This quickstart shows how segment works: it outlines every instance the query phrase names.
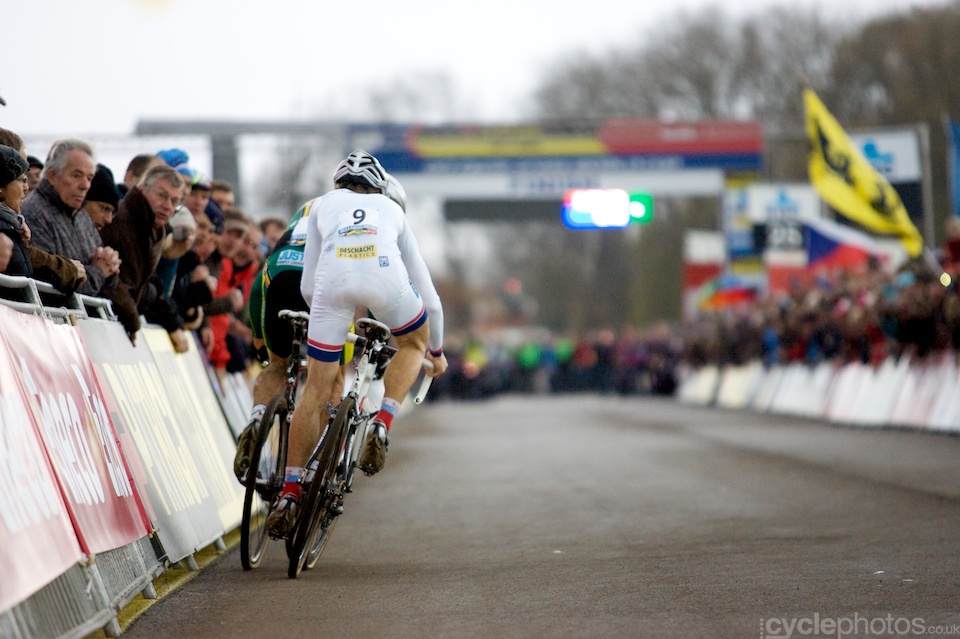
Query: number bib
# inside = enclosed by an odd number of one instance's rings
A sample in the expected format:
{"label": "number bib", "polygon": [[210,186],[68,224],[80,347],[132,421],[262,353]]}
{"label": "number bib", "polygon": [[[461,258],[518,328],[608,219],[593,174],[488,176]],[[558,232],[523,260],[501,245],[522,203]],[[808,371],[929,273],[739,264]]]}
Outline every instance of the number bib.
{"label": "number bib", "polygon": [[376,235],[379,218],[379,210],[358,208],[344,211],[339,215],[338,235],[344,236],[366,234]]}

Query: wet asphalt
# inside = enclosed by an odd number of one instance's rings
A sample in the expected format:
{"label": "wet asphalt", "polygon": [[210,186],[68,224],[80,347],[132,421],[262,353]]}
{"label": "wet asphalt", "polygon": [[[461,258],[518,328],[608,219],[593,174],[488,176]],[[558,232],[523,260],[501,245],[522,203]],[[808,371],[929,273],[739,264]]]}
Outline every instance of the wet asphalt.
{"label": "wet asphalt", "polygon": [[122,636],[130,638],[232,637],[663,637],[704,638],[852,636],[960,636],[960,436],[911,431],[841,427],[804,419],[692,407],[665,399],[582,396],[506,396],[476,403],[424,403],[394,425],[385,469],[374,478],[359,477],[318,567],[291,581],[286,575],[287,560],[281,543],[271,544],[261,568],[244,573],[235,546],[182,587],[149,608]]}

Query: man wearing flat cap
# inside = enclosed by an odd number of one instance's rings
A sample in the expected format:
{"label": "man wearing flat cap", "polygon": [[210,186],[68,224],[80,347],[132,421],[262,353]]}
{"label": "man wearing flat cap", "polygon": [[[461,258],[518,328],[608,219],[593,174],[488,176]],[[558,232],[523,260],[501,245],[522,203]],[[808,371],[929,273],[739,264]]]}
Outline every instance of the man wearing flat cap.
{"label": "man wearing flat cap", "polygon": [[[120,203],[115,219],[101,230],[104,242],[116,246],[122,260],[120,268],[120,281],[110,295],[116,313],[133,343],[141,326],[140,313],[158,308],[162,302],[161,291],[154,277],[163,250],[164,240],[169,230],[169,222],[180,206],[183,181],[175,169],[165,165],[158,165],[148,171],[139,184],[131,189]],[[176,352],[184,352],[189,348],[182,321],[174,312],[166,316],[169,321],[155,320],[168,330]]]}

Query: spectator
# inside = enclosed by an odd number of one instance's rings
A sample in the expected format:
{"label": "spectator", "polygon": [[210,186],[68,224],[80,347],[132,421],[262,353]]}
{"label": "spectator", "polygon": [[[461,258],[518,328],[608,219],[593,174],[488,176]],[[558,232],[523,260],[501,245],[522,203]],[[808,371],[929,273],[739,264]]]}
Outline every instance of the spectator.
{"label": "spectator", "polygon": [[160,150],[156,155],[166,164],[174,168],[178,168],[189,164],[189,155],[184,151],[178,148],[169,148],[171,149]]}
{"label": "spectator", "polygon": [[[169,299],[174,289],[178,271],[180,258],[191,249],[196,238],[196,222],[190,209],[182,204],[170,222],[172,232],[166,236],[161,259],[157,266],[156,274],[161,283],[161,293],[162,297]],[[184,182],[181,194],[181,198],[185,199],[190,192],[190,186],[186,182],[186,177],[183,171],[179,171]]]}
{"label": "spectator", "polygon": [[118,191],[121,197],[125,196],[129,190],[139,182],[148,170],[160,164],[165,163],[156,154],[145,153],[137,155],[129,162],[125,173],[123,182],[117,185]]}
{"label": "spectator", "polygon": [[279,217],[274,216],[262,219],[259,223],[259,229],[262,234],[263,240],[261,243],[261,250],[264,255],[269,255],[273,250],[277,242],[286,231],[287,226],[287,222]]}
{"label": "spectator", "polygon": [[28,163],[19,151],[5,145],[0,145],[0,237],[4,238],[0,247],[2,266],[0,270],[5,274],[32,277],[50,282],[65,292],[73,292],[85,276],[82,265],[67,258],[51,254],[31,246],[23,230],[23,221],[20,213],[26,190]]}
{"label": "spectator", "polygon": [[23,139],[16,133],[8,129],[0,128],[0,145],[4,145],[12,148],[17,151],[26,159],[27,156]]}
{"label": "spectator", "polygon": [[217,286],[217,278],[212,275],[207,263],[217,251],[218,239],[214,225],[205,215],[194,216],[196,227],[196,236],[193,246],[178,260],[176,280],[173,291],[172,298],[177,305],[185,323],[191,325],[195,324],[205,350],[208,354],[213,348],[213,333],[209,323],[209,315],[212,311],[213,294]]}
{"label": "spectator", "polygon": [[[259,262],[255,261],[246,262],[247,256],[242,250],[250,235],[252,224],[244,213],[237,209],[228,209],[224,212],[226,230],[221,238],[219,249],[220,262],[214,299],[208,307],[206,312],[213,332],[213,348],[210,354],[210,360],[219,374],[226,372],[231,358],[227,338],[232,322],[243,309],[249,296],[250,289],[259,267]],[[226,300],[230,305],[226,308],[213,306],[218,301]],[[235,258],[239,260],[239,265],[234,262]]]}
{"label": "spectator", "polygon": [[27,192],[34,191],[41,181],[41,176],[44,166],[43,162],[33,155],[28,155],[27,158],[29,167],[27,175],[28,179],[27,184]]}
{"label": "spectator", "polygon": [[22,212],[32,231],[32,243],[38,248],[52,254],[64,256],[82,262],[87,277],[77,292],[95,296],[108,293],[115,283],[120,265],[119,254],[113,249],[104,245],[90,216],[81,208],[96,171],[92,148],[86,142],[76,139],[65,139],[54,142],[46,160],[42,179],[36,190],[30,192],[23,204]]}
{"label": "spectator", "polygon": [[247,235],[244,239],[233,260],[233,270],[240,275],[239,285],[243,295],[243,308],[231,317],[227,338],[227,345],[231,356],[226,370],[231,373],[246,371],[254,357],[253,338],[248,311],[248,304],[254,279],[258,276],[263,265],[263,255],[261,248],[262,235],[256,225],[250,223]]}
{"label": "spectator", "polygon": [[235,207],[235,199],[234,188],[229,182],[222,180],[215,180],[211,183],[212,193],[212,198],[222,210]]}
{"label": "spectator", "polygon": [[182,166],[177,169],[186,182],[187,188],[184,197],[184,204],[195,216],[201,212],[205,212],[207,205],[211,198],[211,192],[210,180],[202,173],[190,167]]}
{"label": "spectator", "polygon": [[96,172],[90,186],[83,208],[90,217],[99,232],[113,220],[120,200],[119,195],[112,171],[103,164],[97,164]]}
{"label": "spectator", "polygon": [[[157,166],[147,172],[139,186],[133,187],[120,203],[116,219],[102,230],[105,240],[118,247],[121,257],[120,282],[111,293],[114,309],[133,343],[140,328],[141,301],[151,283],[151,278],[159,261],[170,220],[179,206],[183,180],[176,171],[164,166]],[[181,323],[175,319],[165,325],[177,352],[185,352],[189,346]],[[154,288],[151,302],[155,302],[159,290]]]}

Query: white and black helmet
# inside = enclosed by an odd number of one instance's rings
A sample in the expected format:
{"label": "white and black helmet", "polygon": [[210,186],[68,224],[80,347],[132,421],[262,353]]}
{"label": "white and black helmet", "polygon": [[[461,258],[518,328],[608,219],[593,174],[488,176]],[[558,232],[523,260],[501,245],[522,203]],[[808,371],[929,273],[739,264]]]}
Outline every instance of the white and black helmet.
{"label": "white and black helmet", "polygon": [[383,194],[397,203],[405,212],[406,206],[406,196],[405,191],[399,181],[393,176],[393,175],[386,173],[386,185],[383,191]]}
{"label": "white and black helmet", "polygon": [[374,156],[363,150],[355,150],[340,163],[335,173],[333,181],[335,185],[344,182],[350,182],[366,184],[380,191],[385,192],[387,176],[386,172]]}

